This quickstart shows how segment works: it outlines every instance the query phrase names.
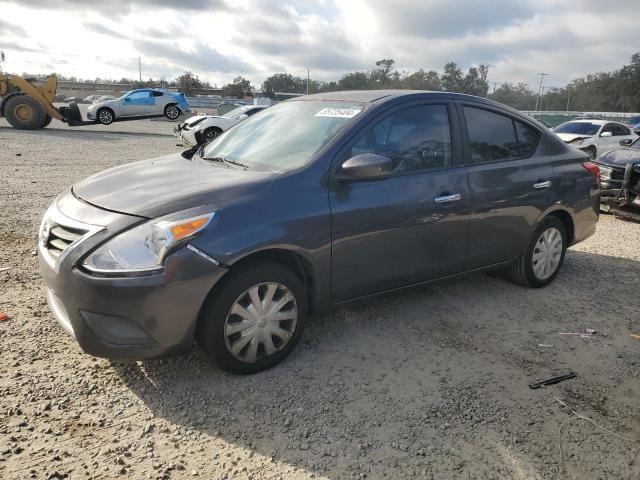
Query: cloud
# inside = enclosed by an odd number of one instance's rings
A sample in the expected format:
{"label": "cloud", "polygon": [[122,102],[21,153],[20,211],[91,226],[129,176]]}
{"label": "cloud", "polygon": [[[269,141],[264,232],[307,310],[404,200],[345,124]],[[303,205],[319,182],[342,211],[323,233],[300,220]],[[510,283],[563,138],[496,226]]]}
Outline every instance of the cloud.
{"label": "cloud", "polygon": [[[111,17],[118,17],[129,13],[138,9],[166,9],[180,11],[215,11],[226,10],[228,7],[226,0],[179,0],[177,3],[176,0],[57,0],[55,3],[48,0],[29,0],[28,6],[32,8],[43,9],[49,9],[58,11],[65,10],[76,12],[98,12]],[[24,6],[24,0],[7,0],[11,3],[15,3]]]}
{"label": "cloud", "polygon": [[[137,56],[143,59],[143,76],[170,76],[188,69],[213,83],[223,84],[242,74],[258,85],[270,74],[280,71],[303,77],[310,68],[312,78],[335,81],[347,72],[371,68],[377,59],[393,57],[399,70],[435,69],[441,71],[445,62],[454,61],[463,69],[482,63],[490,64],[490,81],[536,82],[536,73],[542,71],[552,74],[544,80],[558,86],[579,76],[619,68],[640,48],[640,35],[635,14],[637,0],[618,0],[605,6],[598,0],[420,0],[203,0],[58,0],[2,0],[0,35],[0,48],[19,52],[6,64],[18,71],[35,71],[58,57],[70,60],[59,73],[87,78],[130,76],[137,71]],[[78,31],[62,27],[80,25]],[[29,17],[29,26],[22,22]]]}
{"label": "cloud", "polygon": [[14,37],[21,36],[28,36],[27,31],[22,27],[18,25],[13,24],[7,21],[0,18],[0,36]]}
{"label": "cloud", "polygon": [[485,0],[466,0],[456,6],[451,0],[396,0],[393,4],[393,12],[389,11],[390,3],[386,0],[371,0],[369,3],[372,10],[376,12],[385,31],[391,34],[414,37],[437,38],[447,38],[464,36],[465,34],[484,32],[509,25],[534,16],[535,10],[533,2],[521,0],[493,0],[489,3]]}
{"label": "cloud", "polygon": [[143,40],[136,40],[132,42],[135,49],[143,55],[148,56],[160,63],[166,63],[178,67],[182,70],[195,70],[199,72],[216,72],[246,74],[254,72],[254,67],[240,59],[230,56],[225,56],[213,48],[198,42],[192,43],[192,50],[186,51],[181,48],[173,41],[160,41],[145,39]]}
{"label": "cloud", "polygon": [[86,22],[82,25],[87,29],[93,32],[106,36],[124,39],[129,38],[122,32],[117,31],[108,27],[102,23],[94,22]]}

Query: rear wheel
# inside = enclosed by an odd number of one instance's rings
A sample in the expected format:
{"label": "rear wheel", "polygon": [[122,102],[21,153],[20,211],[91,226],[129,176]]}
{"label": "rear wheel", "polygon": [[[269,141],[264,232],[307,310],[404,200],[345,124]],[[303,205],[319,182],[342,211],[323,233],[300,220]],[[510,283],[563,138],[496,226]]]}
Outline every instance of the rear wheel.
{"label": "rear wheel", "polygon": [[10,124],[16,129],[31,130],[41,128],[45,126],[46,114],[44,108],[37,99],[29,95],[24,94],[11,97],[6,101],[4,108],[4,114]]}
{"label": "rear wheel", "polygon": [[597,150],[595,146],[588,146],[585,151],[590,156],[591,160],[595,160],[597,155]]}
{"label": "rear wheel", "polygon": [[518,284],[535,288],[543,287],[551,283],[559,271],[563,262],[567,246],[567,238],[564,224],[557,217],[549,216],[542,221],[534,233],[526,252],[517,259],[508,267],[507,272],[511,280]]}
{"label": "rear wheel", "polygon": [[164,112],[165,117],[170,120],[175,120],[179,117],[181,112],[177,105],[173,104],[170,104],[165,107]]}
{"label": "rear wheel", "polygon": [[43,124],[43,128],[48,126],[51,122],[52,121],[52,117],[51,116],[47,114],[45,117],[45,120]]}
{"label": "rear wheel", "polygon": [[307,305],[303,282],[298,275],[276,263],[264,262],[231,274],[232,276],[214,291],[203,307],[196,338],[199,344],[211,360],[221,368],[232,373],[243,374],[255,373],[273,366],[282,361],[295,347],[302,335],[305,325]]}

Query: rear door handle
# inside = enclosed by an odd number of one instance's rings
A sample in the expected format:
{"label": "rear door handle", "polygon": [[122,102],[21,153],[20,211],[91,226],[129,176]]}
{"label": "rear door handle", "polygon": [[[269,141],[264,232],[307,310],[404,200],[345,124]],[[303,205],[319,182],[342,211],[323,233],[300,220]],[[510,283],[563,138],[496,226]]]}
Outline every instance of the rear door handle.
{"label": "rear door handle", "polygon": [[543,189],[551,187],[552,183],[551,181],[542,181],[544,182],[539,182],[534,184],[533,187],[535,189]]}
{"label": "rear door handle", "polygon": [[435,198],[435,202],[438,203],[445,203],[462,200],[461,199],[461,195],[459,194],[453,194],[449,195],[446,195],[438,197]]}

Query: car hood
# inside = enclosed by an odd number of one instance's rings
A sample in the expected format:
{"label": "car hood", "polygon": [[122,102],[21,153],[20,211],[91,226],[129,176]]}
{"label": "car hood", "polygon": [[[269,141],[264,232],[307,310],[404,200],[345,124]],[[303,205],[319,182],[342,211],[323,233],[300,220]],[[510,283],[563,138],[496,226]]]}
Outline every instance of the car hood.
{"label": "car hood", "polygon": [[556,133],[557,136],[561,138],[564,142],[568,143],[573,141],[577,139],[584,139],[593,137],[591,135],[579,134],[560,133]]}
{"label": "car hood", "polygon": [[621,148],[623,149],[614,150],[602,155],[597,159],[597,163],[615,167],[625,167],[627,163],[640,163],[640,149],[636,148]]}
{"label": "car hood", "polygon": [[96,110],[102,107],[107,106],[112,106],[118,103],[120,99],[115,99],[113,100],[108,100],[91,104],[88,108],[88,110]]}
{"label": "car hood", "polygon": [[149,218],[153,218],[201,205],[214,205],[222,208],[226,203],[247,195],[253,195],[262,191],[273,179],[276,174],[269,172],[247,171],[229,167],[223,164],[209,162],[196,157],[189,159],[178,154],[136,162],[106,170],[79,182],[72,187],[73,194],[81,200],[107,210]]}

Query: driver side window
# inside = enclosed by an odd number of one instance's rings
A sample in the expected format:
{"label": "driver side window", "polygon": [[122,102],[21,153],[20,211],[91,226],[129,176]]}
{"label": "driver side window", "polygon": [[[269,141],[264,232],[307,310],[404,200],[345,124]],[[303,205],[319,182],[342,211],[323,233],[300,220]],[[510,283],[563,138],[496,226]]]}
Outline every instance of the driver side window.
{"label": "driver side window", "polygon": [[364,132],[352,147],[351,156],[367,153],[373,153],[386,156],[393,160],[395,168],[394,173],[406,173],[426,170],[448,166],[452,164],[451,138],[447,105],[425,105],[406,108],[395,112],[381,120]]}

